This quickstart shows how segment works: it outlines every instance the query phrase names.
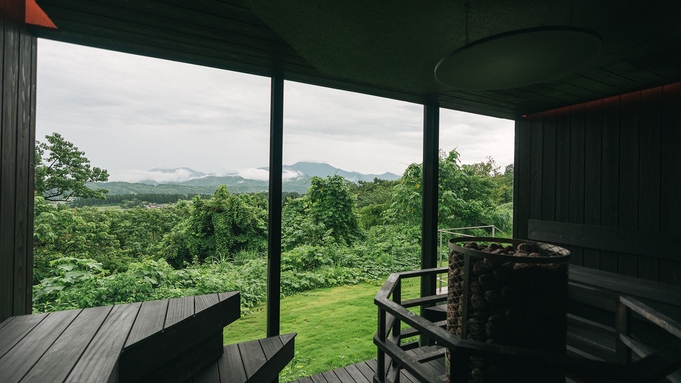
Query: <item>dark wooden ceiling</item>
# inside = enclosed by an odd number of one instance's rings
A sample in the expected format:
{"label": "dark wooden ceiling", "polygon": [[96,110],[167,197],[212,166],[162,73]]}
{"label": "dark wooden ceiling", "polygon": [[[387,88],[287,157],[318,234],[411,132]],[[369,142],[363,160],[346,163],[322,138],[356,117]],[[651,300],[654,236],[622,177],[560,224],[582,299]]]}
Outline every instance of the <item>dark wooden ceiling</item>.
{"label": "dark wooden ceiling", "polygon": [[[58,31],[35,29],[39,37],[260,75],[269,75],[278,70],[283,71],[286,79],[413,102],[436,100],[445,108],[511,119],[527,114],[670,83],[681,81],[681,1],[565,0],[483,0],[377,1],[355,0],[334,1],[302,0],[295,1],[261,0],[37,0],[58,27]],[[584,68],[556,81],[517,88],[488,91],[456,90],[438,83],[433,76],[434,67],[442,57],[465,44],[467,28],[470,42],[501,33],[540,26],[571,26],[589,29],[603,38],[603,50],[599,57]]]}

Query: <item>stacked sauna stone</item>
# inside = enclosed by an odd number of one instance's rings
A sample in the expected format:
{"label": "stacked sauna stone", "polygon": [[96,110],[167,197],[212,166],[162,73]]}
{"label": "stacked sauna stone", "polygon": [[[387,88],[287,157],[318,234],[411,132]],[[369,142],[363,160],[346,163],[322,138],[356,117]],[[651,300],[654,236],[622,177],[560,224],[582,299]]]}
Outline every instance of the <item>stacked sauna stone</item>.
{"label": "stacked sauna stone", "polygon": [[[550,257],[554,254],[529,243],[520,243],[515,246],[492,243],[488,245],[466,242],[464,248],[470,250],[470,264],[465,266],[463,253],[454,250],[450,253],[449,272],[447,330],[459,337],[492,344],[500,344],[556,353],[565,352],[567,285],[568,281],[566,257],[559,257],[560,261],[553,263],[537,259]],[[520,368],[507,360],[495,360],[483,357],[470,357],[470,382],[561,381],[554,371]],[[464,310],[464,289],[468,289],[468,298],[466,310]],[[468,285],[464,284],[466,272],[469,272]]]}

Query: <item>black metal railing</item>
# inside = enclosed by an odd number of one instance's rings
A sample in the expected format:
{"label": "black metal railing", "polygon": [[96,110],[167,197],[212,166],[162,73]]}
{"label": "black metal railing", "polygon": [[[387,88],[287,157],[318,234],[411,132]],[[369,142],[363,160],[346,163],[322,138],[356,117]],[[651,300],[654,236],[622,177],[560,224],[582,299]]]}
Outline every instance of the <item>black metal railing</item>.
{"label": "black metal railing", "polygon": [[[376,296],[374,301],[378,308],[378,330],[373,340],[378,349],[376,374],[373,380],[377,383],[399,383],[401,370],[405,370],[422,382],[444,382],[447,376],[423,363],[443,356],[445,348],[450,352],[449,376],[450,382],[469,382],[469,361],[471,356],[510,358],[516,363],[531,368],[539,363],[565,372],[584,381],[633,382],[656,382],[668,376],[681,367],[681,340],[676,341],[660,349],[652,349],[630,337],[629,326],[632,310],[678,337],[681,338],[681,325],[672,319],[632,298],[618,296],[615,326],[620,342],[618,355],[623,355],[618,363],[592,360],[571,355],[555,354],[501,345],[490,344],[459,338],[445,330],[443,322],[432,322],[407,309],[414,307],[429,306],[446,300],[446,294],[429,296],[402,301],[402,280],[426,276],[436,277],[447,272],[447,268],[435,268],[391,274]],[[405,338],[422,334],[441,347],[429,353],[415,355],[406,351],[419,346],[416,342],[402,343]],[[638,361],[632,363],[631,352],[622,351],[624,346],[641,356]],[[402,323],[409,325],[407,329],[402,329]],[[671,375],[669,379],[674,382],[675,376]]]}

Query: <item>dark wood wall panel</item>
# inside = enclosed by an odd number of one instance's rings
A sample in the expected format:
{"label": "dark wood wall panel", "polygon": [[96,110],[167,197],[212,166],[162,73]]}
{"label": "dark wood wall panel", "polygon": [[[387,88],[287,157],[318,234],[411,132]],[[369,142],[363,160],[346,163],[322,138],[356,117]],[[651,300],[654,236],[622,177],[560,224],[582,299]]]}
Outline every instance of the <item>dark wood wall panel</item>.
{"label": "dark wood wall panel", "polygon": [[[681,82],[527,116],[516,122],[516,164],[516,197],[524,196],[525,201],[515,200],[522,208],[516,210],[514,236],[518,238],[549,238],[568,247],[572,253],[571,263],[631,276],[681,285],[681,253],[674,251],[681,226],[681,119]],[[640,242],[647,246],[633,246]]]}
{"label": "dark wood wall panel", "polygon": [[[677,239],[681,230],[681,175],[679,174],[681,167],[681,82],[672,85],[664,86],[662,90],[662,102],[663,108],[662,115],[661,146],[661,168],[660,230],[672,238]],[[661,260],[660,269],[660,281],[670,283],[681,284],[681,258],[679,261]]]}
{"label": "dark wood wall panel", "polygon": [[[640,113],[639,107],[640,91],[620,96],[620,159],[619,164],[620,168],[619,189],[620,196],[619,203],[619,220],[618,227],[626,229],[638,229],[638,221],[639,209],[638,205],[639,167],[639,135]],[[618,253],[618,273],[633,276],[637,276],[637,257],[626,253]]]}
{"label": "dark wood wall panel", "polygon": [[0,145],[2,152],[0,167],[1,171],[0,182],[0,321],[8,316],[32,313],[31,303],[33,227],[33,192],[35,128],[36,38],[31,35],[22,24],[15,21],[20,18],[22,10],[14,8],[21,2],[4,1],[0,32],[0,49],[2,53],[0,91],[1,116]]}
{"label": "dark wood wall panel", "polygon": [[[570,150],[569,171],[570,176],[569,187],[569,223],[584,223],[584,197],[585,147],[585,103],[571,107],[571,117],[569,146]],[[571,260],[573,264],[583,265],[583,248],[574,246],[571,250]]]}
{"label": "dark wood wall panel", "polygon": [[[531,139],[531,124],[528,120],[517,121],[516,127],[515,140],[515,149],[514,168],[516,173],[514,177],[514,231],[519,230],[526,233],[528,229],[527,217],[529,217],[530,191],[529,187],[531,170],[530,157],[529,155]],[[521,187],[521,185],[527,185],[527,187]]]}
{"label": "dark wood wall panel", "polygon": [[[662,110],[662,88],[660,87],[641,92],[640,113],[640,125],[639,140],[640,166],[638,198],[639,218],[638,226],[640,230],[651,231],[660,231],[660,156],[655,153],[660,153],[661,143],[661,129],[648,130],[644,127],[653,126],[661,126]],[[638,260],[638,275],[642,278],[654,280],[659,280],[659,269],[660,263],[659,259],[654,257],[640,256]]]}
{"label": "dark wood wall panel", "polygon": [[[584,212],[584,223],[588,225],[595,225],[597,226],[601,224],[601,180],[602,176],[601,169],[602,120],[602,101],[598,100],[586,104],[585,127],[585,138],[584,203],[585,207]],[[583,251],[583,265],[592,268],[600,269],[600,250],[585,248]]]}
{"label": "dark wood wall panel", "polygon": [[[613,227],[617,227],[619,214],[619,138],[619,96],[603,100],[602,141],[601,140],[602,149],[602,155],[601,159],[602,167],[601,198],[601,225]],[[617,272],[618,263],[617,254],[603,250],[599,269],[612,272]]]}

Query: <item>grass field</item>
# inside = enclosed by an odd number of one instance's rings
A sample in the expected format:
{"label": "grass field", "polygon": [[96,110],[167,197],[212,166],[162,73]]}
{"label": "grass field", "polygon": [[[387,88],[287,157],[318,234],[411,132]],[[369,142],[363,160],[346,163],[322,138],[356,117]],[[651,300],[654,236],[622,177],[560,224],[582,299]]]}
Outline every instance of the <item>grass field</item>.
{"label": "grass field", "polygon": [[[377,326],[377,308],[372,301],[381,286],[362,283],[361,284],[314,290],[281,299],[281,333],[298,332],[295,342],[296,357],[282,372],[280,381],[285,382],[362,361],[376,358],[376,347],[372,342]],[[227,327],[224,332],[224,343],[229,344],[265,337],[266,331],[266,306],[255,307],[251,314],[243,317]],[[418,297],[419,279],[415,278],[403,284],[403,299]]]}

